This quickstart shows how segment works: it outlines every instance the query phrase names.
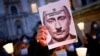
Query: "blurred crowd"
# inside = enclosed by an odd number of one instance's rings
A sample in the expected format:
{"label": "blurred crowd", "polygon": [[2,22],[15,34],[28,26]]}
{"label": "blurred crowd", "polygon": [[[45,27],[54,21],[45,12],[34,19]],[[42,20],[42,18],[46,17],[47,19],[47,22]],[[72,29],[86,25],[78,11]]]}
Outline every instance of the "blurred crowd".
{"label": "blurred crowd", "polygon": [[[12,56],[6,52],[3,47],[3,45],[4,45],[8,43],[12,42],[14,46],[14,54],[13,52],[14,56],[43,56],[41,55],[46,56],[51,56],[48,54],[52,54],[53,50],[52,48],[52,50],[48,52],[48,47],[45,46],[45,47],[41,45],[42,44],[38,42],[36,38],[37,32],[37,30],[36,30],[32,37],[30,37],[26,35],[23,35],[19,38],[21,39],[9,40],[6,41],[1,38],[0,39],[0,56]],[[83,46],[88,48],[87,55],[88,56],[100,56],[100,52],[99,54],[100,50],[100,27],[97,22],[93,21],[95,22],[91,22],[91,27],[90,25],[91,29],[90,32],[85,34],[86,35],[82,37],[83,39],[84,44],[83,42],[83,44],[85,45]],[[82,45],[82,43],[80,39],[79,38],[78,36],[78,42],[73,44],[74,45],[74,49],[78,47],[81,47]],[[75,55],[78,56],[72,52],[69,54],[73,54],[75,56]],[[41,23],[38,24],[36,29],[38,29],[38,27],[40,24]],[[71,50],[71,47],[68,48]],[[54,56],[56,55],[51,55]]]}
{"label": "blurred crowd", "polygon": [[100,52],[99,54],[100,50],[100,27],[98,23],[94,21],[92,22],[90,28],[91,26],[90,32],[86,33],[84,37],[83,38],[84,44],[86,48],[87,46],[88,50],[88,55],[91,56],[100,56]]}

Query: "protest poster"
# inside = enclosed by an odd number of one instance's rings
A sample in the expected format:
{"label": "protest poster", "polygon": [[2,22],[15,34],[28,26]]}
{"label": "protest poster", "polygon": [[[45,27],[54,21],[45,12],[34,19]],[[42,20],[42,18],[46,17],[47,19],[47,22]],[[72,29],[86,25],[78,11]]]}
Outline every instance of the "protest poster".
{"label": "protest poster", "polygon": [[71,10],[70,7],[70,5],[69,0],[61,0],[56,2],[50,3],[49,4],[39,7],[39,13],[42,24],[42,25],[46,26],[47,30],[48,30],[48,34],[46,39],[48,46],[49,49],[51,49],[64,45],[70,44],[78,41],[77,38],[77,36],[74,23]]}

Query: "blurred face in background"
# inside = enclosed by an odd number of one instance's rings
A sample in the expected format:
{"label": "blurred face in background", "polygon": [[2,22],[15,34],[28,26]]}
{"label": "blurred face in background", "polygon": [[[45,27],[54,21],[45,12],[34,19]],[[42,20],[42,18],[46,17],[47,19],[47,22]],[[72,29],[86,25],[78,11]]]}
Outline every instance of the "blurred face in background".
{"label": "blurred face in background", "polygon": [[97,28],[99,26],[95,23],[93,26],[93,28]]}
{"label": "blurred face in background", "polygon": [[93,21],[91,24],[91,32],[98,32],[98,30],[99,26],[98,26],[97,22]]}
{"label": "blurred face in background", "polygon": [[55,8],[51,10],[53,11],[48,12],[50,11],[45,11],[44,14],[44,23],[48,30],[50,34],[53,38],[53,39],[58,40],[65,39],[68,34],[69,34],[69,29],[70,31],[69,27],[70,23],[70,15],[67,8],[65,7],[60,7],[60,9],[55,9]]}

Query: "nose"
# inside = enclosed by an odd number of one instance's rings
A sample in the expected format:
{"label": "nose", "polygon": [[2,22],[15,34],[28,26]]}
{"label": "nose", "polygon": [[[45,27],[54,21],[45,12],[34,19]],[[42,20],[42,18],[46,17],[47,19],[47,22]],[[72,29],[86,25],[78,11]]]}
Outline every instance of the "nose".
{"label": "nose", "polygon": [[60,32],[62,28],[60,23],[57,21],[56,20],[55,27],[57,32]]}

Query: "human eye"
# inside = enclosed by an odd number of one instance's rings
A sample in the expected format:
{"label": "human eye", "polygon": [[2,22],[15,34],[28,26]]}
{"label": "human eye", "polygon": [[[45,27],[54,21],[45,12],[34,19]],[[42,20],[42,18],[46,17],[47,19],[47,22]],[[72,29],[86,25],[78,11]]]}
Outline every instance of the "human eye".
{"label": "human eye", "polygon": [[51,23],[55,21],[55,18],[50,18],[46,21],[49,23]]}
{"label": "human eye", "polygon": [[65,16],[59,16],[58,18],[59,20],[63,20],[67,17]]}

